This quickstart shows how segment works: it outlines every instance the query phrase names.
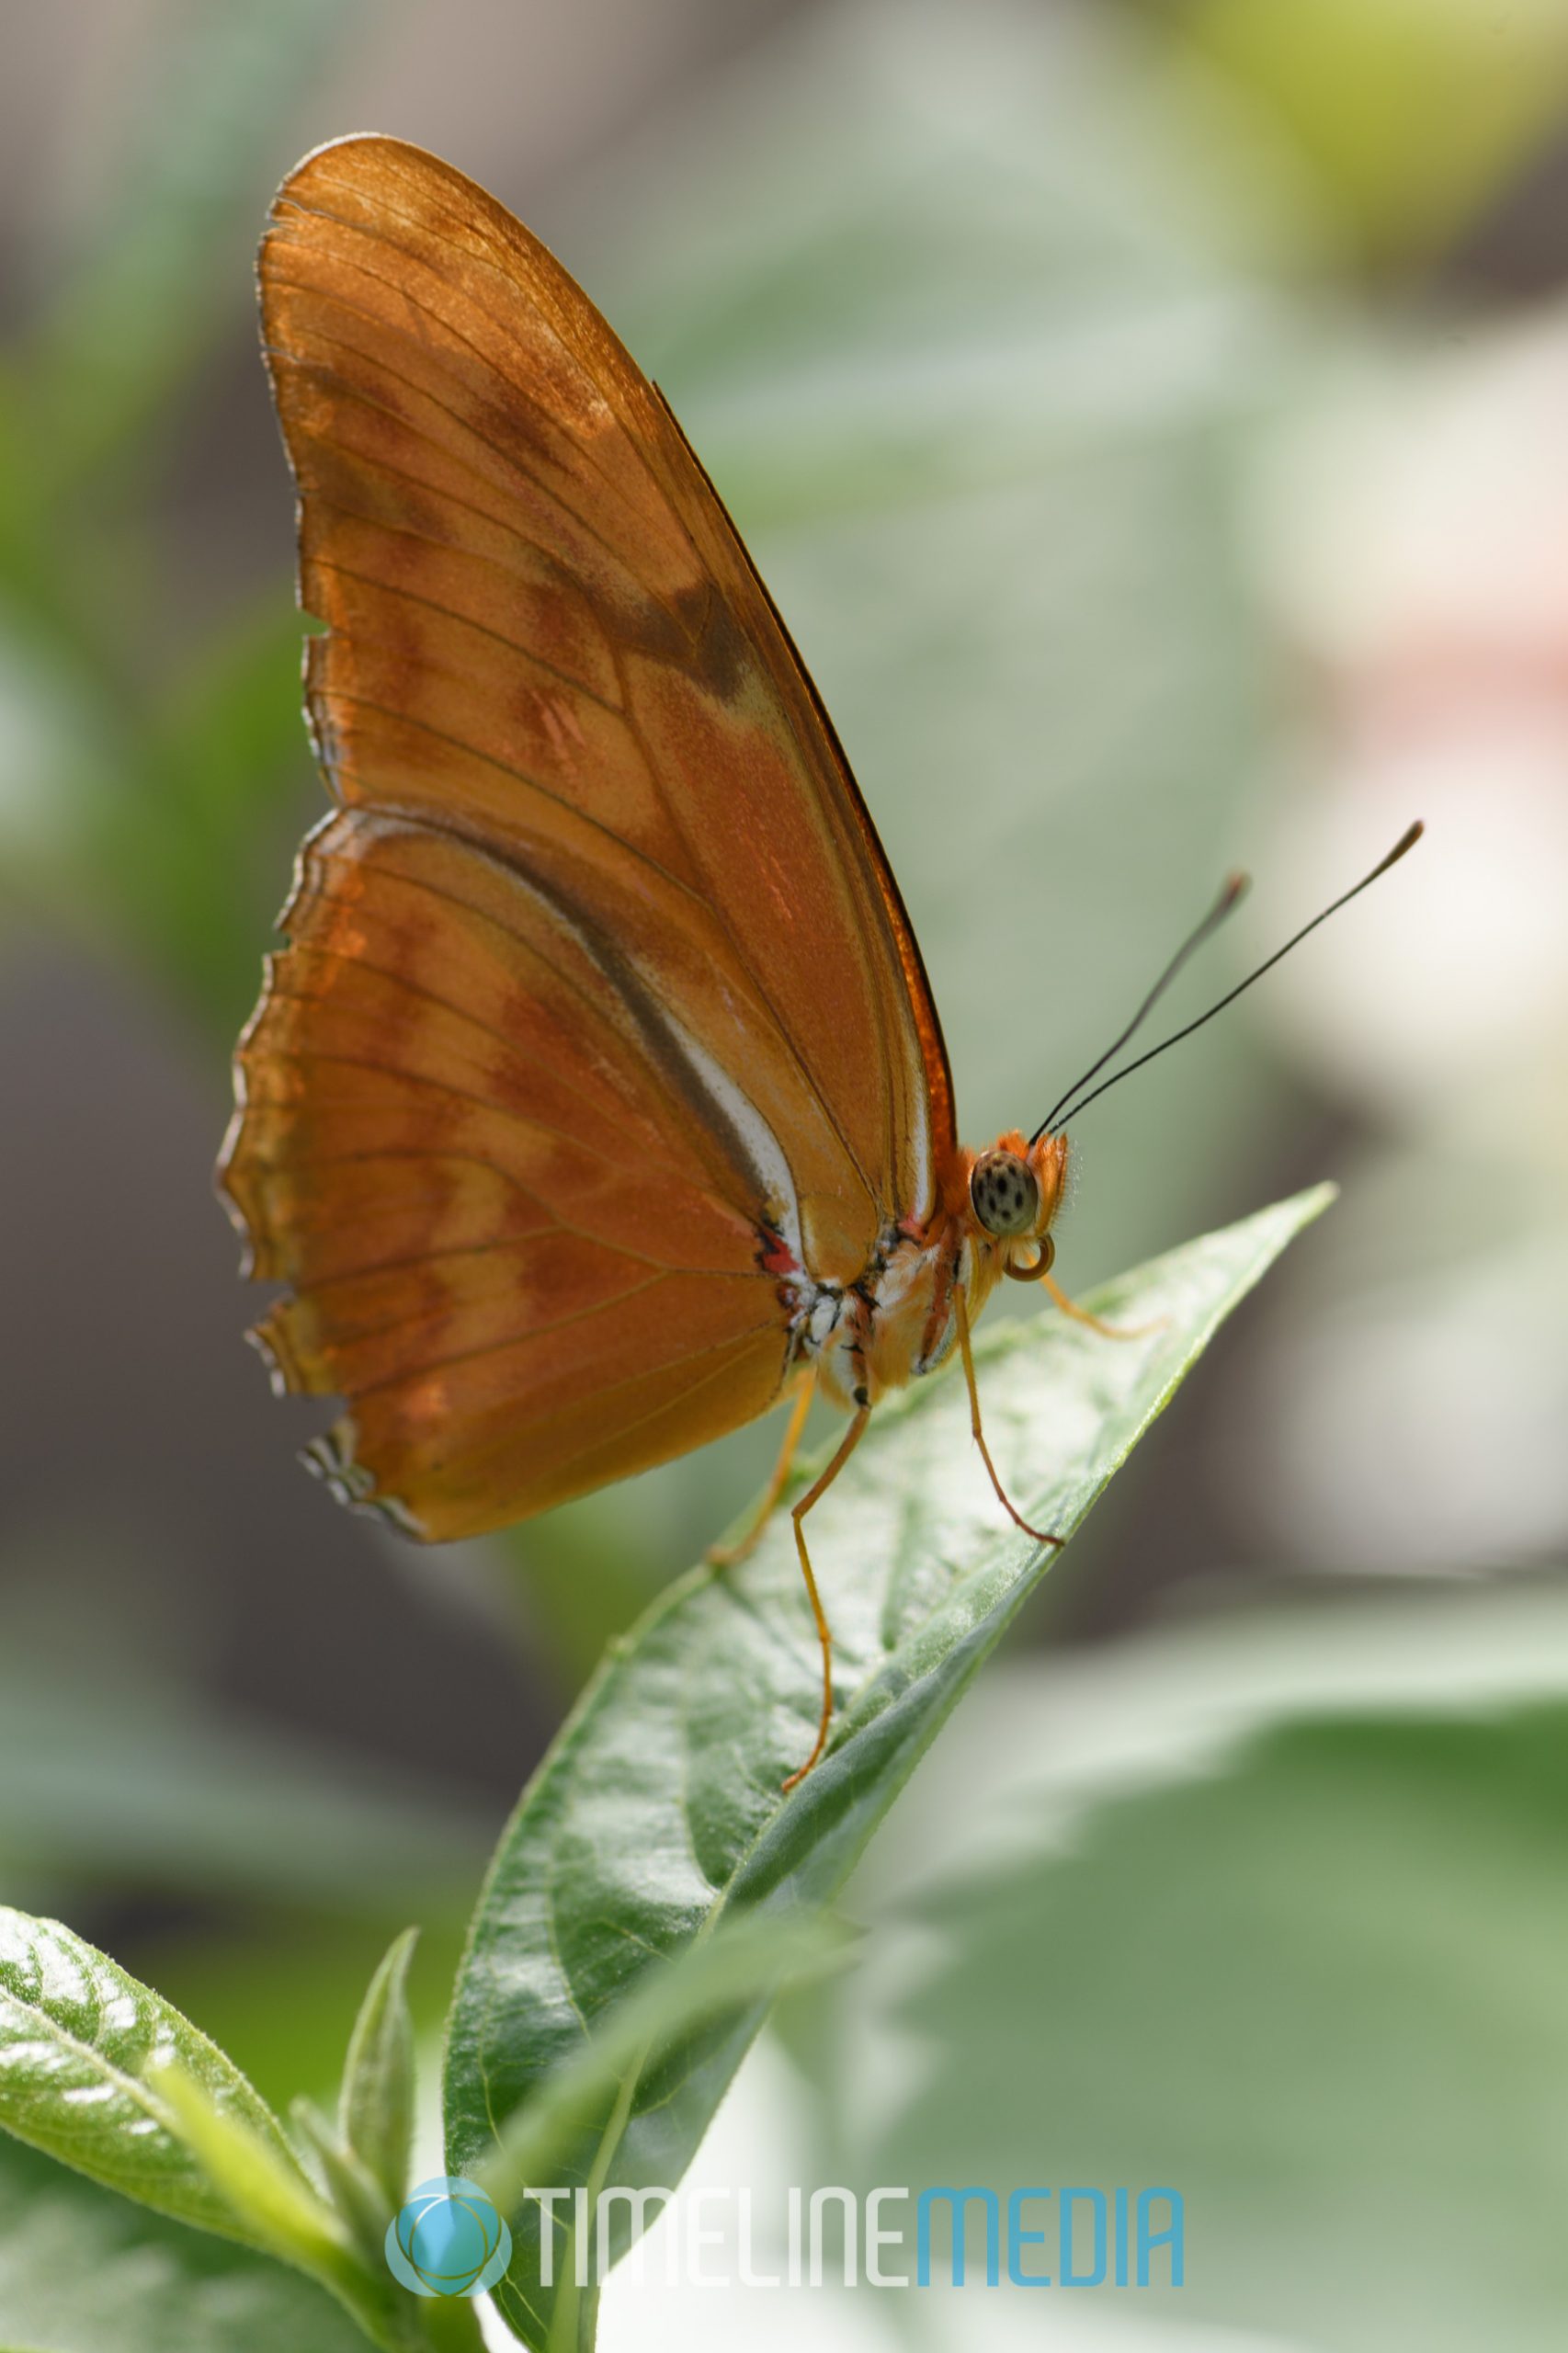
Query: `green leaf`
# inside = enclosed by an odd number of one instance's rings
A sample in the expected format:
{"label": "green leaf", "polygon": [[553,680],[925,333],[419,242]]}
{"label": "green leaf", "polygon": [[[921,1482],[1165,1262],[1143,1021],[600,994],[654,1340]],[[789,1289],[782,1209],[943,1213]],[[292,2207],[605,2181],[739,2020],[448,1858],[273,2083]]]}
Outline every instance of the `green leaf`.
{"label": "green leaf", "polygon": [[275,2121],[269,2115],[265,2133],[215,2100],[172,2053],[148,2059],[144,2079],[248,2239],[339,2286],[353,2268],[347,2260],[347,2235],[334,2210],[322,2200],[286,2143],[280,2153]]}
{"label": "green leaf", "polygon": [[308,2353],[364,2353],[364,2336],[322,2290],[292,2269],[250,2250],[165,2220],[98,2187],[20,2143],[0,2135],[0,2353],[280,2353],[280,2348],[308,2348]]}
{"label": "green leaf", "polygon": [[[788,1798],[779,1784],[810,1748],[818,1660],[787,1518],[740,1571],[690,1574],[612,1651],[529,1787],[502,1840],[478,1909],[450,2021],[446,2090],[449,2165],[460,2172],[484,2162],[502,2123],[655,1963],[707,1935],[731,1907],[779,1914],[824,1903],[838,1887],[937,1731],[1042,1574],[1051,1554],[1006,1523],[973,1456],[961,1381],[924,1382],[879,1415],[852,1467],[812,1521],[812,1551],[836,1642],[837,1710],[829,1755]],[[1038,1521],[1069,1533],[1176,1387],[1219,1324],[1332,1193],[1323,1187],[1183,1248],[1105,1289],[1094,1305],[1125,1324],[1159,1328],[1111,1341],[1058,1316],[994,1332],[976,1350],[991,1447],[1020,1505]],[[558,2182],[675,2186],[764,2012],[756,2001],[740,2016],[681,2039],[586,2130]],[[557,2293],[539,2286],[537,2209],[514,2214],[515,2262],[496,2302],[528,2344],[592,2344],[592,2293],[577,2314],[575,2338],[551,2337]]]}
{"label": "green leaf", "polygon": [[410,2318],[390,2277],[360,2261],[347,2231],[303,2172],[277,2119],[232,2062],[162,1998],[64,1927],[7,1909],[0,1912],[0,2124],[33,2146],[155,2211],[277,2256],[314,2275],[346,2304],[386,2353],[398,2353],[409,2341]]}
{"label": "green leaf", "polygon": [[172,2062],[214,2112],[238,2120],[297,2181],[302,2195],[312,2195],[277,2119],[232,2062],[173,2007],[62,1924],[0,1908],[0,2124],[21,2139],[103,2184],[176,2219],[256,2245],[267,2243],[221,2195],[168,2098],[148,2074]]}
{"label": "green leaf", "polygon": [[853,1956],[853,1936],[826,1915],[806,1912],[782,1919],[762,1915],[726,1918],[705,1938],[644,1975],[577,2054],[550,2075],[504,2126],[495,2154],[481,2165],[477,2177],[500,2208],[515,2211],[527,2185],[549,2184],[571,2160],[582,2133],[597,2114],[612,2107],[629,2079],[634,2083],[653,2054],[664,2052],[681,2034],[712,2018],[838,1969]]}
{"label": "green leaf", "polygon": [[[517,2212],[527,2190],[567,2180],[586,2135],[598,2153],[588,2183],[590,2196],[609,2184],[608,2165],[639,2084],[654,2064],[667,2061],[696,2030],[721,2014],[771,2004],[784,1990],[843,1966],[854,1949],[853,1935],[827,1915],[807,1911],[781,1918],[774,1914],[730,1916],[671,1961],[648,1971],[596,2029],[584,2050],[552,2072],[503,2127],[495,2154],[476,2168],[477,2178],[503,2212]],[[550,2343],[563,2347],[592,2340],[596,2299],[575,2288],[575,2224],[553,2208],[554,2278],[562,2286],[550,2317]],[[595,2131],[596,2119],[609,2117],[612,2129]]]}
{"label": "green leaf", "polygon": [[483,2353],[483,2337],[475,2306],[464,2298],[422,2301],[392,2285],[384,2250],[388,2226],[404,2194],[401,2188],[392,2204],[358,2154],[347,2145],[333,2122],[307,2099],[296,2098],[290,2110],[301,2143],[310,2151],[337,2213],[358,2249],[364,2268],[346,2297],[378,2343],[389,2343],[400,2353]]}
{"label": "green leaf", "polygon": [[347,2147],[333,2121],[307,2098],[297,2096],[290,2109],[297,2140],[312,2157],[329,2198],[363,2259],[378,2268],[383,2259],[384,2235],[391,2215],[402,2202],[402,2193],[390,2208],[383,2189],[353,2150]]}
{"label": "green leaf", "polygon": [[[1187,2283],[1140,2296],[1182,2325],[1324,2353],[1380,2353],[1397,2344],[1433,2353],[1558,2353],[1568,2307],[1568,2144],[1562,2112],[1567,2070],[1568,1708],[1561,1699],[1480,1721],[1459,1659],[1452,1714],[1369,1711],[1346,1673],[1343,1713],[1280,1725],[1221,1756],[1188,1755],[1186,1779],[1075,1812],[1070,1847],[1051,1821],[1049,1844],[983,1870],[951,1870],[923,1888],[909,1942],[920,1954],[890,2013],[850,2022],[851,2047],[918,2047],[931,2059],[869,2142],[855,2129],[856,2069],[841,2089],[856,2154],[834,2180],[1174,2184],[1187,2205]],[[1189,1695],[1161,1688],[1155,1660],[1122,1677],[1123,1694],[1182,1721]],[[1258,1653],[1280,1667],[1278,1631]]]}
{"label": "green leaf", "polygon": [[339,2125],[345,2142],[383,2191],[387,2211],[395,2211],[404,2200],[414,2123],[415,2079],[415,2034],[407,1996],[408,1971],[418,1931],[410,1927],[395,1938],[377,1970],[356,2020],[347,2052],[339,2107]]}

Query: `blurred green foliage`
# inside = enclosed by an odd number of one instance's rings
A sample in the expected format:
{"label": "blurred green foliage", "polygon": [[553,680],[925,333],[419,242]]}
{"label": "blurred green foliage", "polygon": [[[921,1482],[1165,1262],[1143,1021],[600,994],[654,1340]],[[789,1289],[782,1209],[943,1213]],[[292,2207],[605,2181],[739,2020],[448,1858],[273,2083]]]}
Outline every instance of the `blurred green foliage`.
{"label": "blurred green foliage", "polygon": [[1313,179],[1351,257],[1385,267],[1429,258],[1468,226],[1559,127],[1568,79],[1568,17],[1554,0],[1517,0],[1517,5],[1487,6],[1477,0],[1313,0],[1310,6],[1278,6],[1276,0],[1197,0],[1175,11],[1194,48],[1278,119]]}
{"label": "blurred green foliage", "polygon": [[[1322,373],[1411,324],[1424,278],[1550,150],[1568,89],[1568,19],[1554,0],[1184,0],[1184,6],[1016,7],[818,9],[606,167],[597,197],[541,223],[670,395],[745,532],[837,719],[919,926],[974,1136],[1026,1116],[1096,1051],[1223,867],[1256,839],[1300,694],[1262,614],[1239,510],[1256,438]],[[937,2055],[876,2147],[876,2165],[1179,2173],[1215,2220],[1207,2282],[1182,2308],[1344,2353],[1392,2343],[1416,2311],[1424,2346],[1553,2343],[1565,2298],[1553,2218],[1561,2189],[1561,1707],[1483,1722],[1440,1717],[1411,1722],[1320,1713],[1229,1758],[1222,1774],[1105,1802],[1074,1855],[1028,1847],[988,1876],[939,1882],[920,1927],[943,1957],[892,2022]],[[153,990],[210,1074],[249,1005],[310,765],[298,714],[299,621],[282,572],[171,631],[167,482],[216,358],[244,328],[253,244],[312,87],[330,65],[356,122],[347,29],[377,19],[326,0],[242,11],[210,2],[173,12],[101,215],[0,363],[0,910],[61,931]],[[128,1654],[105,1688],[29,1657],[0,1691],[0,1841],[11,1890],[41,1901],[147,1891],[175,1906],[156,1981],[244,2056],[265,2094],[327,2087],[376,1951],[408,1911],[433,1925],[415,1964],[415,2017],[435,2025],[483,1834],[469,1807],[214,1716]],[[1,2143],[0,2318],[20,2344],[305,2344],[334,2353],[347,2326],[309,2286],[173,2225],[134,2229],[106,2194]],[[1246,1018],[1096,1110],[1062,1252],[1072,1289],[1258,1199],[1301,1104],[1278,1060]],[[483,1558],[525,1639],[575,1683],[664,1571],[692,1555],[755,1483],[769,1431],[562,1514]],[[1418,1232],[1401,1204],[1438,1199],[1415,1142],[1359,1223],[1346,1282],[1369,1284]],[[819,2084],[822,2177],[841,2179],[852,2127]],[[925,1851],[963,1837],[925,1778],[910,1806]],[[181,1938],[177,1905],[213,1895],[233,1907],[226,1936]],[[490,29],[471,70],[516,72],[515,32]],[[1117,1501],[1081,1558],[1117,1543]]]}
{"label": "blurred green foliage", "polygon": [[278,2353],[283,2347],[310,2347],[310,2353],[364,2353],[365,2338],[354,2322],[314,2283],[247,2249],[149,2214],[6,2136],[0,2139],[0,2313],[8,2347],[49,2348],[49,2353],[168,2353],[176,2347],[222,2348],[222,2353]]}
{"label": "blurred green foliage", "polygon": [[1568,2263],[1555,2222],[1568,2181],[1561,2113],[1568,2031],[1560,1965],[1568,1904],[1560,1862],[1568,1831],[1568,1616],[1560,1585],[1484,1594],[1422,1593],[1405,1607],[1246,1619],[1128,1645],[1085,1694],[1062,1673],[1002,1680],[983,1738],[963,1724],[861,1893],[884,1964],[814,1998],[793,2037],[817,2090],[820,2178],[858,2183],[982,2181],[1178,2186],[1187,2206],[1186,2286],[1152,2294],[1176,2334],[1200,2321],[1340,2353],[1415,2345],[1457,2353],[1487,2342],[1550,2353],[1568,2309]]}
{"label": "blurred green foliage", "polygon": [[196,9],[147,94],[102,221],[0,372],[0,673],[19,687],[25,723],[0,729],[0,890],[130,954],[215,1044],[226,1040],[255,990],[256,917],[251,844],[298,749],[299,620],[275,590],[254,611],[225,615],[165,674],[147,647],[146,612],[166,595],[158,518],[169,437],[178,430],[192,383],[246,302],[249,277],[234,267],[257,236],[256,191],[271,178],[278,132],[346,11],[328,0],[289,0],[269,10]]}

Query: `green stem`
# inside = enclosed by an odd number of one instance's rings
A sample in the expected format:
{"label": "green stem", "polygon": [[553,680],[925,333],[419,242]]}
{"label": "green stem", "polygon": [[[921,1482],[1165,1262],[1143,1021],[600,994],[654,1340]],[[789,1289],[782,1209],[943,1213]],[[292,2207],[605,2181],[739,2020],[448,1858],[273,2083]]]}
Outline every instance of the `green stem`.
{"label": "green stem", "polygon": [[425,2341],[438,2353],[483,2353],[483,2339],[475,2307],[468,2298],[443,2298],[430,2301],[423,2315]]}
{"label": "green stem", "polygon": [[[595,2245],[590,2244],[588,2263],[589,2283],[585,2291],[579,2291],[576,2282],[575,2231],[568,2236],[564,2252],[565,2269],[551,2321],[548,2353],[592,2353],[596,2338],[599,2284],[594,2275]],[[653,2045],[652,2037],[623,2077],[606,2129],[600,2139],[586,2185],[586,2208],[590,2231],[596,2234],[598,2202],[615,2153],[619,2149],[637,2088]]]}

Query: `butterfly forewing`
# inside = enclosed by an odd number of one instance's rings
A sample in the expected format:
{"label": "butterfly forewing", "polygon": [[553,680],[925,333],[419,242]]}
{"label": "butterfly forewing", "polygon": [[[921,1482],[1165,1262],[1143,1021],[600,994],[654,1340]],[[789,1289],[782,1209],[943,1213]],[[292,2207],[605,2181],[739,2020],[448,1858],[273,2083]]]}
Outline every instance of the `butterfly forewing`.
{"label": "butterfly forewing", "polygon": [[308,842],[263,1000],[240,1051],[241,1097],[223,1180],[251,1237],[256,1272],[292,1287],[261,1336],[288,1386],[347,1396],[332,1452],[350,1488],[438,1537],[498,1524],[687,1449],[767,1408],[787,1375],[789,1336],[775,1235],[821,1280],[853,1281],[892,1222],[926,1215],[953,1119],[944,1055],[913,940],[865,811],[803,671],[717,499],[665,407],[583,294],[528,233],[459,173],[397,142],[355,139],[319,152],[285,183],[260,259],[264,331],[278,406],[300,491],[301,602],[328,626],[308,643],[307,703],[326,782],[341,807]]}

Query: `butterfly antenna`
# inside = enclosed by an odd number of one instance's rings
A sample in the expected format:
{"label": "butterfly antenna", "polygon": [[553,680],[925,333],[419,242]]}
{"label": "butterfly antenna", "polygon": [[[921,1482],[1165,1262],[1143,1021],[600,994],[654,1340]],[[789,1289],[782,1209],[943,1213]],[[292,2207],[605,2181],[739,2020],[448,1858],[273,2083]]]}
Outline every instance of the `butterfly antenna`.
{"label": "butterfly antenna", "polygon": [[1116,1039],[1061,1097],[1029,1139],[1031,1145],[1051,1130],[1059,1111],[1127,1044],[1194,952],[1202,945],[1235,906],[1249,887],[1249,877],[1237,871],[1228,878],[1218,899],[1208,914],[1183,942],[1148,992],[1138,1009]]}
{"label": "butterfly antenna", "polygon": [[[1411,824],[1392,850],[1361,880],[1336,898],[1204,1013],[1177,1030],[1085,1095],[1072,1089],[1074,1097],[1065,1112],[1059,1105],[1040,1132],[1044,1133],[1060,1113],[1063,1125],[1115,1085],[1201,1028],[1244,993],[1321,925],[1374,882],[1407,853],[1422,836],[1425,825],[1418,820]],[[1193,938],[1192,946],[1224,909],[1223,904]],[[1104,1057],[1086,1076],[1093,1076],[1108,1057]]]}

